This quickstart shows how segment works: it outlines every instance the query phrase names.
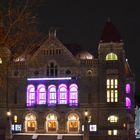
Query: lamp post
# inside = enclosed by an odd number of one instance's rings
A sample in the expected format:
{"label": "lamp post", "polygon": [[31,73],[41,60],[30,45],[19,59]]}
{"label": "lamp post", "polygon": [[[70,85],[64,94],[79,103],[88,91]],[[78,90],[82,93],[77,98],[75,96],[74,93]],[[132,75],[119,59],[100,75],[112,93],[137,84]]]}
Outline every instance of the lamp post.
{"label": "lamp post", "polygon": [[89,140],[89,134],[88,121],[88,117],[89,113],[86,109],[84,113],[85,120],[84,121],[84,140]]}
{"label": "lamp post", "polygon": [[6,113],[7,119],[7,121],[5,133],[5,140],[11,140],[12,138],[11,124],[11,111],[9,109]]}

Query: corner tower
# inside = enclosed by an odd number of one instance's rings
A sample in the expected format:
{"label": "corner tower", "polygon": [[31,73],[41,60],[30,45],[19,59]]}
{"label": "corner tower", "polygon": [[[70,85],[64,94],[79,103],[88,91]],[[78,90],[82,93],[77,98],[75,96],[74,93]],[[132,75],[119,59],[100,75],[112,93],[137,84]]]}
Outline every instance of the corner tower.
{"label": "corner tower", "polygon": [[[134,133],[134,91],[134,76],[129,66],[125,55],[125,51],[123,45],[124,45],[121,36],[119,32],[112,22],[108,20],[103,29],[101,37],[98,48],[99,70],[99,96],[100,110],[99,117],[105,116],[107,125],[109,125],[108,129],[106,133],[106,134],[111,135],[109,134],[114,135],[117,133],[117,135],[122,135],[124,132],[126,129],[125,134],[127,137],[127,130],[129,129],[131,139],[133,139]],[[116,124],[112,125],[111,118],[116,119]],[[105,124],[105,122],[101,122],[101,125]]]}

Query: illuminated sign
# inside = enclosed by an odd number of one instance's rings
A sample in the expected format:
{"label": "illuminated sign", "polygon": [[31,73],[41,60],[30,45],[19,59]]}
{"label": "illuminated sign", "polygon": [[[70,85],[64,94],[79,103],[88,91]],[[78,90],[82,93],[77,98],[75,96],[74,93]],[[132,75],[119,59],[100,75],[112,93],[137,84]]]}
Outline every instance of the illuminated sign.
{"label": "illuminated sign", "polygon": [[11,130],[15,132],[20,132],[22,129],[22,125],[20,124],[12,124],[11,126]]}
{"label": "illuminated sign", "polygon": [[91,124],[90,126],[89,124],[89,130],[90,132],[94,132],[97,131],[97,125],[95,125]]}
{"label": "illuminated sign", "polygon": [[47,80],[71,80],[73,78],[71,77],[54,77],[50,78],[27,78],[28,81],[34,81]]}

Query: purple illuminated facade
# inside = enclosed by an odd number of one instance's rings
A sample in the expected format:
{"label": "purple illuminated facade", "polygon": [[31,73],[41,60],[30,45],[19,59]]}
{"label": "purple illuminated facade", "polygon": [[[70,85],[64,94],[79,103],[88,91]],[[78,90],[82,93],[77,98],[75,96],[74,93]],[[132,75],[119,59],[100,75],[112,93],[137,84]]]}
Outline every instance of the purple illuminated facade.
{"label": "purple illuminated facade", "polygon": [[[50,106],[63,105],[74,106],[78,106],[78,88],[77,84],[73,84],[67,85],[62,83],[62,84],[57,85],[57,86],[52,84],[50,85],[38,84],[35,88],[35,85],[34,87],[35,81],[40,81],[41,83],[42,79],[40,78],[35,78],[37,79],[32,79],[32,80],[34,84],[30,84],[27,86],[26,101],[28,107],[32,107],[36,105],[46,105]],[[61,77],[62,78],[51,79],[53,80],[57,80],[57,82],[58,82],[63,79],[63,80],[67,81],[68,80],[72,78],[70,78],[65,77],[64,79]],[[44,78],[47,84],[47,80],[50,78]],[[30,81],[29,79],[28,81]]]}

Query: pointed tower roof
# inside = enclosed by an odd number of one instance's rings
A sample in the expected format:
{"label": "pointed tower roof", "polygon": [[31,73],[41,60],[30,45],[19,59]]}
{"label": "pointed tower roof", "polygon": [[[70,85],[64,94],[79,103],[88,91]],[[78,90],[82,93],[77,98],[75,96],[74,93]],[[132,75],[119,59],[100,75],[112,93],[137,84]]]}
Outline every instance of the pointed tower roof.
{"label": "pointed tower roof", "polygon": [[106,23],[103,29],[100,42],[106,43],[111,42],[116,42],[114,43],[121,42],[122,42],[122,40],[119,32],[112,22],[111,23],[110,18]]}
{"label": "pointed tower roof", "polygon": [[131,70],[127,60],[126,61],[124,64],[124,73],[126,77],[133,77],[133,74]]}

